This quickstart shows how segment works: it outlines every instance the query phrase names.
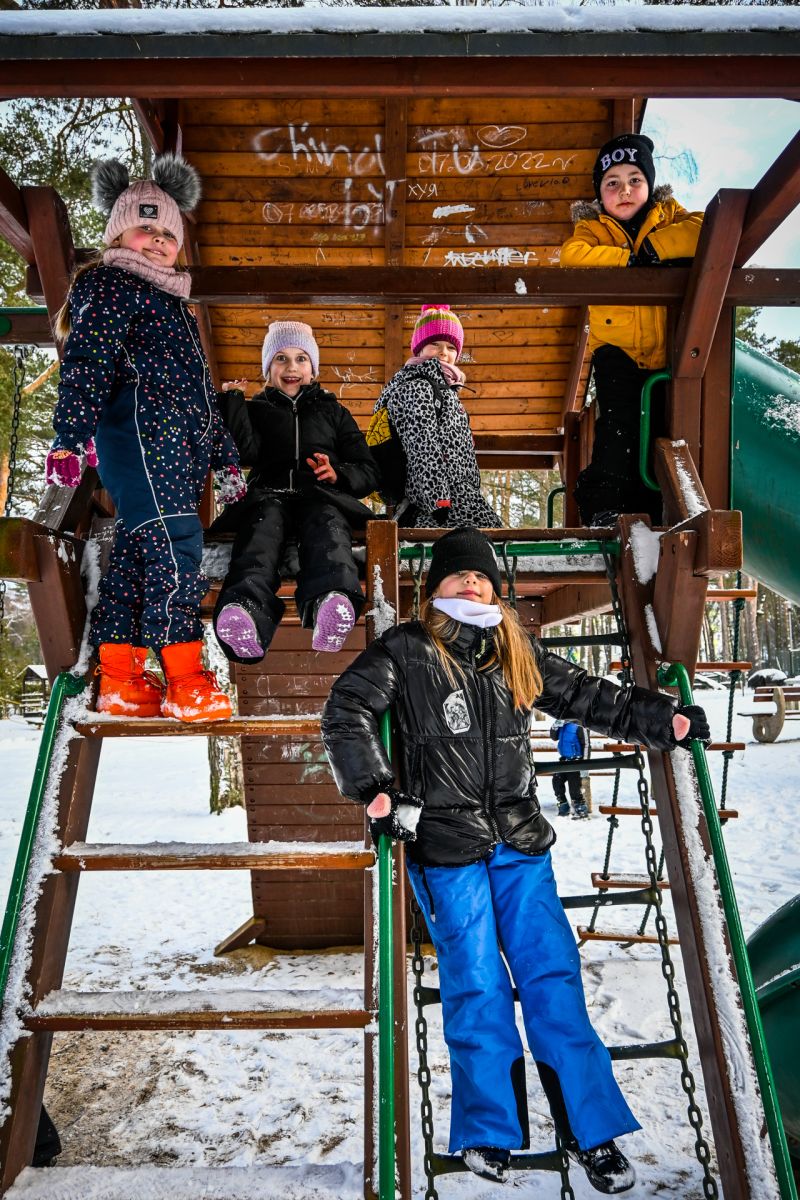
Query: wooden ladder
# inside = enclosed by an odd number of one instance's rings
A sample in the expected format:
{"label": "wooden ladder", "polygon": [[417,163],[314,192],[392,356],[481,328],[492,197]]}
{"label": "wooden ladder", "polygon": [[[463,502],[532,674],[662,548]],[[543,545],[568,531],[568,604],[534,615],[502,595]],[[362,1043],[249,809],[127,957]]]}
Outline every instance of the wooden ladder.
{"label": "wooden ladder", "polygon": [[[39,896],[32,904],[29,956],[18,946],[17,988],[9,987],[6,1009],[19,1002],[20,1034],[12,1048],[10,1112],[0,1132],[0,1194],[4,1193],[32,1157],[53,1035],[57,1032],[79,1030],[114,1031],[247,1029],[270,1030],[360,1029],[364,1030],[364,1196],[371,1200],[378,1195],[376,1114],[378,1110],[375,1025],[377,988],[374,927],[377,908],[375,853],[364,839],[317,845],[312,841],[268,841],[196,846],[189,844],[87,844],[85,840],[102,744],[108,737],[238,736],[264,745],[275,739],[320,739],[319,719],[241,716],[228,721],[187,724],[158,719],[145,721],[99,718],[72,700],[62,716],[60,736],[66,743],[63,760],[54,766],[51,802],[58,850],[51,862],[55,871],[28,880],[28,894]],[[142,992],[79,993],[61,988],[79,879],[88,871],[163,871],[168,870],[248,870],[272,878],[327,878],[327,872],[363,875],[364,989],[324,989],[311,993],[268,992],[245,989],[221,993],[163,991],[143,997]],[[16,542],[17,577],[27,577],[49,672],[54,675],[76,661],[86,615],[79,569],[84,546],[80,539],[32,522],[23,522],[3,531]],[[395,1040],[402,1048],[395,1073],[398,1193],[405,1200],[410,1197],[407,1046],[405,994],[405,933],[402,853],[395,852],[400,903],[395,903]],[[384,575],[384,585],[396,597],[397,560]],[[380,552],[380,526],[374,540]]]}

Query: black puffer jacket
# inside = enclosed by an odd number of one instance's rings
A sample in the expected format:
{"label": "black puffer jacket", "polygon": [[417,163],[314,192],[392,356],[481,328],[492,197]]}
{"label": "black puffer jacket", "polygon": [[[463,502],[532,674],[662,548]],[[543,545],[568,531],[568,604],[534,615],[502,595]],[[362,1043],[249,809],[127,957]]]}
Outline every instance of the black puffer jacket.
{"label": "black puffer jacket", "polygon": [[252,467],[248,480],[248,487],[285,490],[301,490],[318,486],[306,459],[318,452],[327,454],[338,478],[335,485],[323,490],[355,497],[365,496],[375,490],[378,482],[377,472],[364,436],[351,414],[331,393],[313,383],[302,388],[294,400],[277,388],[268,387],[248,401],[236,390],[225,393],[221,405],[225,423],[232,433],[243,465]]}
{"label": "black puffer jacket", "polygon": [[[462,865],[480,860],[500,841],[528,854],[541,854],[555,841],[555,833],[540,811],[530,737],[530,712],[516,709],[497,665],[480,672],[475,665],[482,639],[493,633],[462,624],[452,649],[463,666],[464,676],[452,685],[422,624],[413,621],[390,630],[368,647],[335,683],[322,715],[322,738],[341,794],[366,804],[396,779],[379,737],[378,718],[391,705],[401,734],[402,787],[425,801],[414,842],[409,845],[410,856],[421,865]],[[676,745],[670,724],[676,703],[669,696],[634,687],[627,692],[549,653],[534,639],[534,647],[544,685],[535,707],[557,718],[571,719],[606,735],[637,741],[653,749],[669,749]]]}

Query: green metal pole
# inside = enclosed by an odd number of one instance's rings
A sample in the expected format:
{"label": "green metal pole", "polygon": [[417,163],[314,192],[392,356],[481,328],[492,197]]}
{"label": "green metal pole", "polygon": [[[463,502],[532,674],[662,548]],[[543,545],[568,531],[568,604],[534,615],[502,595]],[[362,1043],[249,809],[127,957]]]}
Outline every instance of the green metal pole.
{"label": "green metal pole", "polygon": [[649,457],[651,428],[651,405],[653,388],[659,383],[669,381],[672,373],[668,370],[663,370],[652,373],[645,382],[642,389],[640,407],[640,432],[639,465],[640,476],[645,485],[652,490],[659,491],[659,485],[650,474],[648,461]]}
{"label": "green metal pole", "polygon": [[[597,540],[546,541],[529,543],[502,543],[507,555],[521,557],[551,557],[588,556],[601,555],[603,551],[615,555],[619,554],[620,544],[618,540],[610,540],[602,542]],[[420,553],[421,542],[413,545],[402,547],[398,552],[398,558],[402,560],[417,559]],[[427,544],[424,548],[425,558],[431,558],[432,547]],[[493,547],[498,558],[501,554],[497,547]]]}
{"label": "green metal pole", "polygon": [[550,490],[547,497],[546,519],[548,528],[552,528],[554,521],[554,503],[557,496],[566,494],[566,485],[560,485]]}
{"label": "green metal pole", "polygon": [[[718,813],[705,748],[699,740],[693,739],[690,745],[708,829],[728,933],[756,1068],[773,1156],[782,1200],[798,1200],[785,1133],[744,937],[729,864]],[[659,669],[658,678],[661,685],[677,687],[682,704],[693,704],[694,700],[688,672],[683,664],[673,663]]]}
{"label": "green metal pole", "polygon": [[37,834],[57,734],[65,700],[80,693],[85,687],[85,680],[64,671],[57,676],[51,692],[32,784],[10,888],[0,940],[0,1011],[3,1005],[12,955],[28,878],[31,857]]}
{"label": "green metal pole", "polygon": [[[383,834],[379,839],[378,854],[379,904],[379,1016],[379,1196],[380,1200],[395,1200],[395,1094],[394,1039],[393,923],[393,863],[391,838]],[[387,755],[391,755],[392,744],[390,712],[386,711],[381,718],[381,736]]]}

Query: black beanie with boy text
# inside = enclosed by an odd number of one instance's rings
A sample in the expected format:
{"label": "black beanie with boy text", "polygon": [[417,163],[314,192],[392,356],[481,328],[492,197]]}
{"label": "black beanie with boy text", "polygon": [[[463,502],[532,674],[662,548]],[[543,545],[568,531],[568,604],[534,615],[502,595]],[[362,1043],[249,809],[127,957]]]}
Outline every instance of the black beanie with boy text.
{"label": "black beanie with boy text", "polygon": [[600,200],[600,187],[603,176],[613,166],[627,165],[639,167],[648,184],[648,198],[651,198],[655,180],[655,168],[652,155],[655,143],[645,135],[630,133],[624,133],[610,140],[601,147],[593,169],[593,182],[596,199]]}

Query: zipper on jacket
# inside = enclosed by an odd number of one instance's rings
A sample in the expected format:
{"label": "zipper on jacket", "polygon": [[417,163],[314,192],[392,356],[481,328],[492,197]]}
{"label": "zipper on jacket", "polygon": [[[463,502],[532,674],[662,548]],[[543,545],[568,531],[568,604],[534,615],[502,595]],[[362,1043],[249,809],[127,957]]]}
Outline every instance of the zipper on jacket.
{"label": "zipper on jacket", "polygon": [[435,913],[435,901],[427,879],[425,868],[423,865],[420,869],[423,886],[428,897],[430,905],[430,910],[431,922],[435,923],[436,918]]}
{"label": "zipper on jacket", "polygon": [[483,712],[484,744],[484,758],[486,774],[487,793],[483,808],[493,833],[498,842],[503,842],[496,820],[494,809],[495,780],[493,751],[494,741],[494,707],[492,703],[491,688],[491,681],[485,673],[477,672]]}
{"label": "zipper on jacket", "polygon": [[299,428],[299,424],[297,408],[297,399],[290,397],[293,415],[295,431],[295,468],[290,469],[289,478],[289,489],[294,491],[294,473],[295,469],[299,471],[299,451],[300,447]]}

